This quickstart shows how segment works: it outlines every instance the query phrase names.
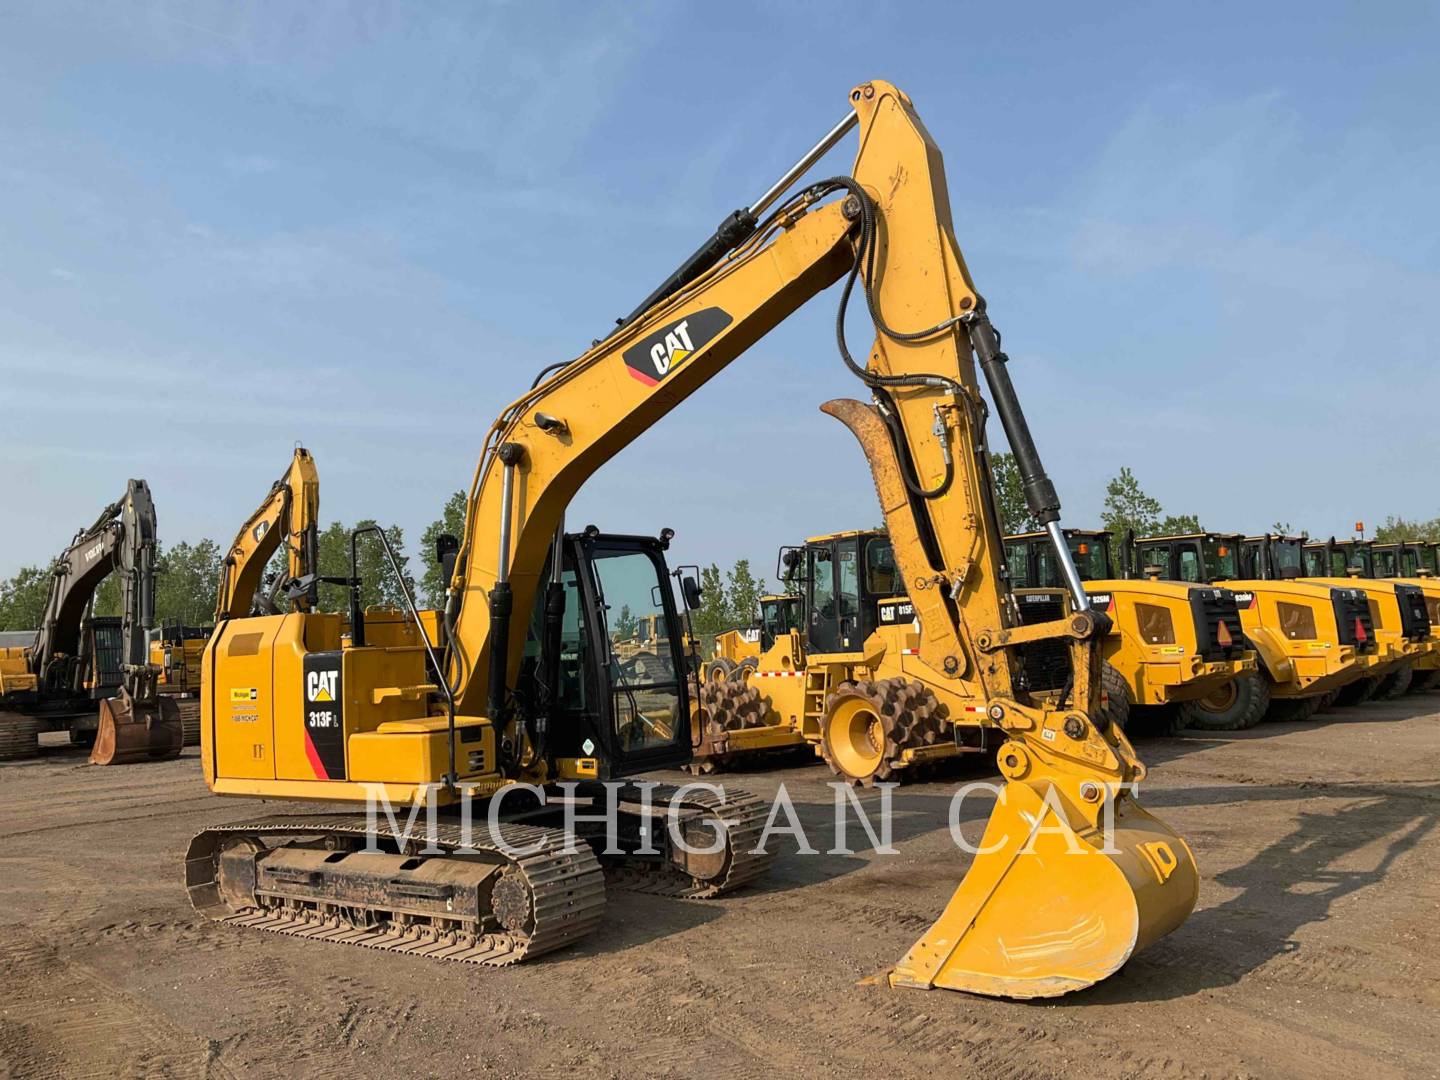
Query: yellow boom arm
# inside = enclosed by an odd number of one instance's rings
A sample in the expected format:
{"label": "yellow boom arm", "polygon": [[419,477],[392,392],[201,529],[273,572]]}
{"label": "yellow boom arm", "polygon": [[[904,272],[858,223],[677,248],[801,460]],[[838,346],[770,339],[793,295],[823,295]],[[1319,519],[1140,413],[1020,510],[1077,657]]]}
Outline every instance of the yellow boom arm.
{"label": "yellow boom arm", "polygon": [[[241,528],[223,561],[216,610],[216,620],[245,617],[251,613],[264,569],[283,539],[286,545],[288,577],[292,580],[316,572],[319,499],[319,480],[313,457],[303,447],[297,447],[286,474],[275,482],[263,502]],[[302,597],[293,602],[296,610],[308,610],[309,602]]]}

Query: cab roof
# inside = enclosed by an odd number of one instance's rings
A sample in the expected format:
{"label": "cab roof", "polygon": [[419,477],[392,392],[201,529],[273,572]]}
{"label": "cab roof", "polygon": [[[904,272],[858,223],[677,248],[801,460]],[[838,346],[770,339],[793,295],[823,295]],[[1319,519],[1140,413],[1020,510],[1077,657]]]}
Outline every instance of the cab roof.
{"label": "cab roof", "polygon": [[807,538],[805,542],[808,545],[858,537],[885,537],[889,535],[884,529],[865,529],[861,530],[852,530],[819,535]]}

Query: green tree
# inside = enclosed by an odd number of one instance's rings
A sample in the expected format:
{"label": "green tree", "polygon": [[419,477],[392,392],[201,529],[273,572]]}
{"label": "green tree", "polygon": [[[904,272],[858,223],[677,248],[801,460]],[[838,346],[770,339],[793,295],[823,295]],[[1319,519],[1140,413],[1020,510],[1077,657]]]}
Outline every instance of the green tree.
{"label": "green tree", "polygon": [[638,621],[628,604],[623,604],[611,629],[612,639],[618,642],[630,641],[636,636],[639,625]]}
{"label": "green tree", "polygon": [[93,602],[93,613],[98,616],[121,616],[123,604],[120,577],[112,571],[95,590]]}
{"label": "green tree", "polygon": [[1419,519],[1411,520],[1395,515],[1388,515],[1383,524],[1374,530],[1374,540],[1381,542],[1391,542],[1407,540],[1440,541],[1440,517],[1424,520]]}
{"label": "green tree", "polygon": [[759,599],[768,592],[764,579],[752,574],[749,559],[738,559],[728,574],[725,600],[731,625],[739,627],[748,627],[758,619]]}
{"label": "green tree", "polygon": [[455,491],[443,506],[441,517],[432,522],[422,533],[420,558],[423,568],[421,579],[421,589],[424,604],[438,608],[443,606],[446,589],[449,583],[443,579],[440,565],[435,553],[435,541],[441,534],[448,534],[462,539],[467,505],[467,494],[463,491]]}
{"label": "green tree", "polygon": [[1026,501],[1018,464],[1013,454],[1006,452],[991,454],[994,493],[1002,530],[1007,535],[1033,531],[1039,528],[1039,524],[1030,511]]}
{"label": "green tree", "polygon": [[1128,530],[1133,530],[1137,536],[1153,535],[1160,527],[1162,511],[1161,504],[1142,490],[1129,467],[1122,467],[1118,476],[1111,479],[1107,485],[1102,518],[1105,528],[1111,531],[1119,541]]}
{"label": "green tree", "polygon": [[[362,609],[374,606],[404,607],[401,588],[395,578],[380,542],[372,533],[358,537],[356,557],[356,574],[361,579],[360,598]],[[349,576],[351,569],[350,547],[352,528],[340,522],[332,522],[319,535],[319,574],[327,576]],[[336,612],[349,610],[349,591],[346,587],[322,584],[319,588],[319,610]],[[384,528],[409,588],[414,589],[414,580],[408,569],[408,556],[404,554],[403,531],[399,526],[392,525]],[[362,528],[377,524],[373,519],[364,519],[353,528]]]}
{"label": "green tree", "polygon": [[1204,531],[1197,516],[1192,514],[1182,514],[1180,515],[1167,515],[1158,523],[1157,532],[1161,535],[1180,535]]}
{"label": "green tree", "polygon": [[36,566],[27,566],[21,568],[13,577],[0,583],[0,630],[34,630],[39,628],[49,591],[51,576],[49,569]]}
{"label": "green tree", "polygon": [[157,625],[179,623],[189,626],[208,625],[213,619],[222,555],[219,546],[207,537],[192,545],[183,541],[162,551],[156,563],[155,610]]}
{"label": "green tree", "polygon": [[724,578],[719,566],[713,563],[709,566],[700,568],[701,599],[699,608],[692,613],[692,624],[697,635],[704,639],[713,639],[714,635],[731,627]]}

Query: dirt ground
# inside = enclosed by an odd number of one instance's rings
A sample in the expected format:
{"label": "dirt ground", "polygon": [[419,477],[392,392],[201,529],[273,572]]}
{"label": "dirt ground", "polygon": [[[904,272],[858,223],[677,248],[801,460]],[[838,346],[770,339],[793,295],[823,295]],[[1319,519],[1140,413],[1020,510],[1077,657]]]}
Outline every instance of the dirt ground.
{"label": "dirt ground", "polygon": [[[94,770],[66,750],[0,770],[0,1076],[588,1076],[767,1077],[798,1075],[980,1076],[1408,1077],[1440,1075],[1440,836],[1440,694],[1327,713],[1309,723],[1268,725],[1236,736],[1143,740],[1138,747],[1153,769],[1145,801],[1192,843],[1204,874],[1198,910],[1180,930],[1135,958],[1121,975],[1081,995],[1023,1005],[944,992],[895,991],[858,982],[898,959],[941,909],[967,864],[945,829],[951,783],[914,786],[896,794],[895,855],[799,857],[788,839],[768,881],[724,901],[694,902],[612,893],[608,924],[578,946],[516,968],[491,971],[208,924],[190,910],[179,880],[186,839],[201,826],[280,810],[208,796],[193,751],[173,763]],[[831,846],[832,796],[823,767],[727,776],[726,781],[768,795],[783,781],[819,847]],[[965,830],[978,838],[983,805]]]}

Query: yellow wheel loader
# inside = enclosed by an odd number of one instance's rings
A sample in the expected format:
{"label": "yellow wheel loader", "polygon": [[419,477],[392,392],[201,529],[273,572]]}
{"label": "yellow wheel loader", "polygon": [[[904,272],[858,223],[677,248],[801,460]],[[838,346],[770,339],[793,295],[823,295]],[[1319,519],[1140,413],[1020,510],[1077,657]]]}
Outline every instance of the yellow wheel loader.
{"label": "yellow wheel loader", "polygon": [[[130,479],[124,496],[104,509],[92,525],[79,531],[53,564],[46,604],[33,647],[0,650],[0,755],[14,757],[37,753],[39,733],[44,730],[68,730],[73,743],[91,748],[90,763],[100,765],[122,764],[176,757],[182,749],[182,727],[175,703],[157,692],[158,669],[150,664],[147,638],[154,621],[154,585],[157,518],[147,483]],[[99,618],[92,613],[95,591],[113,571],[121,578],[122,616]]]}
{"label": "yellow wheel loader", "polygon": [[[1404,656],[1384,676],[1353,693],[1358,700],[1369,697],[1396,698],[1413,689],[1429,689],[1440,677],[1440,582],[1430,577],[1435,551],[1417,544],[1378,544],[1364,540],[1313,542],[1304,550],[1308,564],[1318,572],[1327,568],[1331,574],[1342,572],[1371,593],[1372,616],[1383,626],[1382,639],[1397,637],[1388,633],[1391,626],[1400,629],[1394,648]],[[1383,585],[1387,582],[1393,584],[1393,598]],[[1371,582],[1381,585],[1372,590]]]}
{"label": "yellow wheel loader", "polygon": [[[720,896],[763,872],[763,803],[735,790],[667,789],[633,781],[639,773],[688,763],[692,752],[683,632],[661,539],[564,530],[565,509],[586,478],[817,293],[840,281],[836,346],[871,400],[824,403],[860,440],[921,632],[914,662],[1003,739],[996,761],[1004,778],[978,855],[941,917],[890,973],[891,984],[1016,997],[1052,996],[1095,984],[1186,918],[1196,902],[1198,875],[1190,848],[1134,798],[1145,767],[1099,706],[1104,613],[1090,612],[1059,527],[1059,499],[1041,466],[994,328],[955,243],[941,156],[903,92],[880,80],[854,87],[843,120],[756,202],[740,210],[606,336],[575,360],[551,365],[491,425],[469,493],[463,538],[442,554],[450,583],[438,647],[409,603],[409,632],[371,639],[354,577],[359,542],[379,542],[398,581],[399,570],[378,528],[352,534],[350,619],[313,611],[222,618],[206,649],[201,753],[207,783],[217,794],[327,802],[330,812],[228,824],[204,831],[191,842],[185,877],[196,908],[235,925],[488,965],[510,964],[580,940],[603,915],[606,882],[690,896]],[[1007,614],[977,366],[1024,475],[1028,505],[1052,536],[1077,611],[1063,619],[1020,627]],[[626,604],[633,614],[665,616],[669,663],[641,685],[626,678],[615,659],[613,621]],[[1062,638],[1073,666],[1067,691],[1031,693],[1019,678],[1017,646]],[[383,800],[402,809],[417,799],[436,803],[441,819],[427,837],[376,836],[360,809]],[[796,187],[796,181],[851,129],[860,145],[852,172]],[[863,301],[876,338],[857,360],[844,334],[851,299]],[[617,833],[564,813],[576,803],[622,825]],[[835,647],[865,652],[854,625],[838,625]],[[691,578],[680,591],[698,601]]]}
{"label": "yellow wheel loader", "polygon": [[1180,704],[1181,719],[1187,727],[1211,732],[1251,728],[1263,719],[1306,720],[1323,705],[1325,697],[1381,668],[1385,659],[1364,593],[1347,583],[1300,581],[1299,544],[1275,546],[1264,565],[1250,565],[1241,535],[1209,532],[1126,540],[1126,557],[1131,568],[1147,577],[1206,585],[1222,584],[1235,594],[1247,645],[1257,654],[1258,668],[1225,683],[1214,694]]}
{"label": "yellow wheel loader", "polygon": [[795,630],[803,630],[803,598],[793,593],[764,595],[758,601],[759,621],[750,627],[732,629],[716,634],[711,659],[702,666],[703,675],[706,682],[746,681],[760,665],[761,657],[774,647],[776,641]]}
{"label": "yellow wheel loader", "polygon": [[[1108,614],[1112,626],[1104,642],[1104,657],[1114,675],[1108,688],[1107,709],[1123,726],[1132,706],[1155,707],[1165,729],[1172,730],[1179,711],[1168,707],[1205,698],[1256,670],[1255,654],[1248,650],[1234,593],[1227,588],[1148,578],[1128,579],[1115,572],[1109,531],[1065,529],[1065,535],[1092,605]],[[1044,533],[1030,532],[1005,538],[1007,569],[1023,622],[1053,612],[1066,601],[1049,542]]]}

